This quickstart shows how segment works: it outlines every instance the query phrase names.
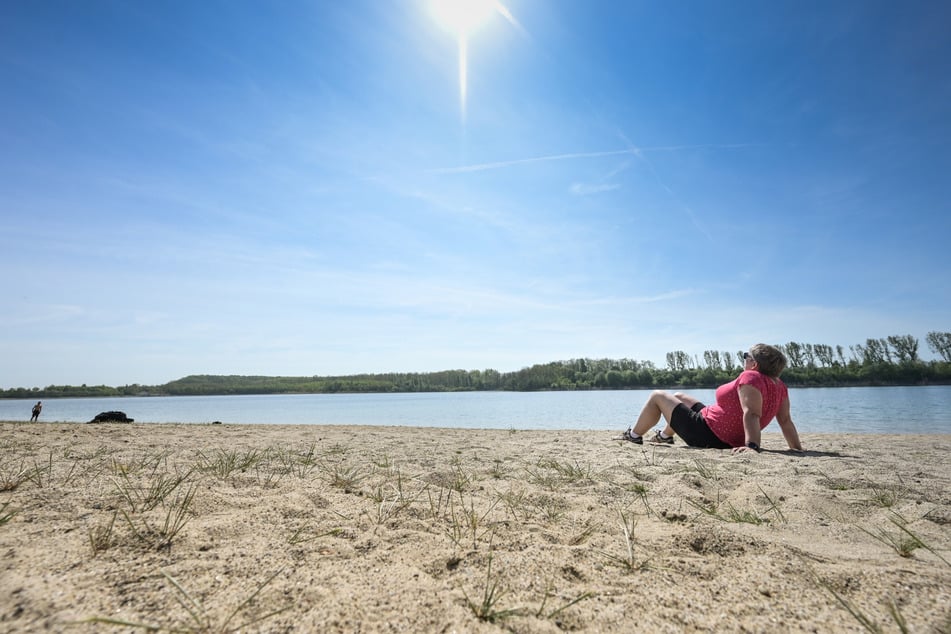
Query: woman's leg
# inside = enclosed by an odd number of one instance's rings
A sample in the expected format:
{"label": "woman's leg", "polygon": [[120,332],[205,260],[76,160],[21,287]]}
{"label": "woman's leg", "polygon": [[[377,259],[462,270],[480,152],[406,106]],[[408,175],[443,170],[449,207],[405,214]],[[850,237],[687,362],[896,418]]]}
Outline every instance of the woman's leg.
{"label": "woman's leg", "polygon": [[659,390],[652,392],[631,430],[632,433],[638,436],[642,436],[660,421],[662,415],[667,423],[663,432],[665,436],[669,437],[675,434],[669,423],[673,409],[679,404],[685,402],[679,397],[684,396],[694,403],[699,402],[680,393],[672,394]]}
{"label": "woman's leg", "polygon": [[692,409],[694,405],[695,405],[701,402],[697,399],[684,393],[676,392],[673,396],[689,408]]}

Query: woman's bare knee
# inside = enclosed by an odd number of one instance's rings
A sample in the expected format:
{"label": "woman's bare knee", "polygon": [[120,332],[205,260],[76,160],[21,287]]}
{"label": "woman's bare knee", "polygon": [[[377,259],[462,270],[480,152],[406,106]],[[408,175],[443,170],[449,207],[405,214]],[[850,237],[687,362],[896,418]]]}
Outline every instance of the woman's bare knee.
{"label": "woman's bare knee", "polygon": [[674,394],[675,398],[688,407],[691,408],[698,403],[700,403],[700,401],[693,397],[685,393],[678,392]]}

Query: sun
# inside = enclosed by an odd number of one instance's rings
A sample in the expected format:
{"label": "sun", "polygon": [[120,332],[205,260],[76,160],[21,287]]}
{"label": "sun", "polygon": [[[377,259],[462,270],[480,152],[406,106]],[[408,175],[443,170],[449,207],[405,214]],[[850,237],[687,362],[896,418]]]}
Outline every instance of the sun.
{"label": "sun", "polygon": [[457,40],[458,46],[459,85],[460,107],[463,122],[466,117],[468,53],[468,40],[471,34],[490,19],[496,12],[506,16],[507,12],[498,0],[430,0],[431,11],[434,18],[441,26],[452,33]]}
{"label": "sun", "polygon": [[440,25],[460,37],[468,35],[488,20],[497,10],[498,0],[431,0],[430,5],[433,16]]}

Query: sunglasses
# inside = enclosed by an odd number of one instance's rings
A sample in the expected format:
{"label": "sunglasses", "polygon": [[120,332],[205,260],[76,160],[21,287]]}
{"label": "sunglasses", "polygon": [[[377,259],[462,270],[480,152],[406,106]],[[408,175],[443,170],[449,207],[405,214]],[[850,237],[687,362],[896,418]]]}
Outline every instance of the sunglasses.
{"label": "sunglasses", "polygon": [[744,361],[752,360],[755,361],[755,358],[748,352],[743,352],[743,357]]}

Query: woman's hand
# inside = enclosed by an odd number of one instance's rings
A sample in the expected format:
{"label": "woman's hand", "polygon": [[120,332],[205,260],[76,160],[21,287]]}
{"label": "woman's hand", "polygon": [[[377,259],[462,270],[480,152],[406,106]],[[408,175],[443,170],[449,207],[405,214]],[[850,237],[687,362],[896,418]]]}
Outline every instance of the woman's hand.
{"label": "woman's hand", "polygon": [[741,453],[747,451],[754,451],[760,453],[762,449],[757,442],[748,441],[745,446],[737,447],[733,448],[733,453]]}

